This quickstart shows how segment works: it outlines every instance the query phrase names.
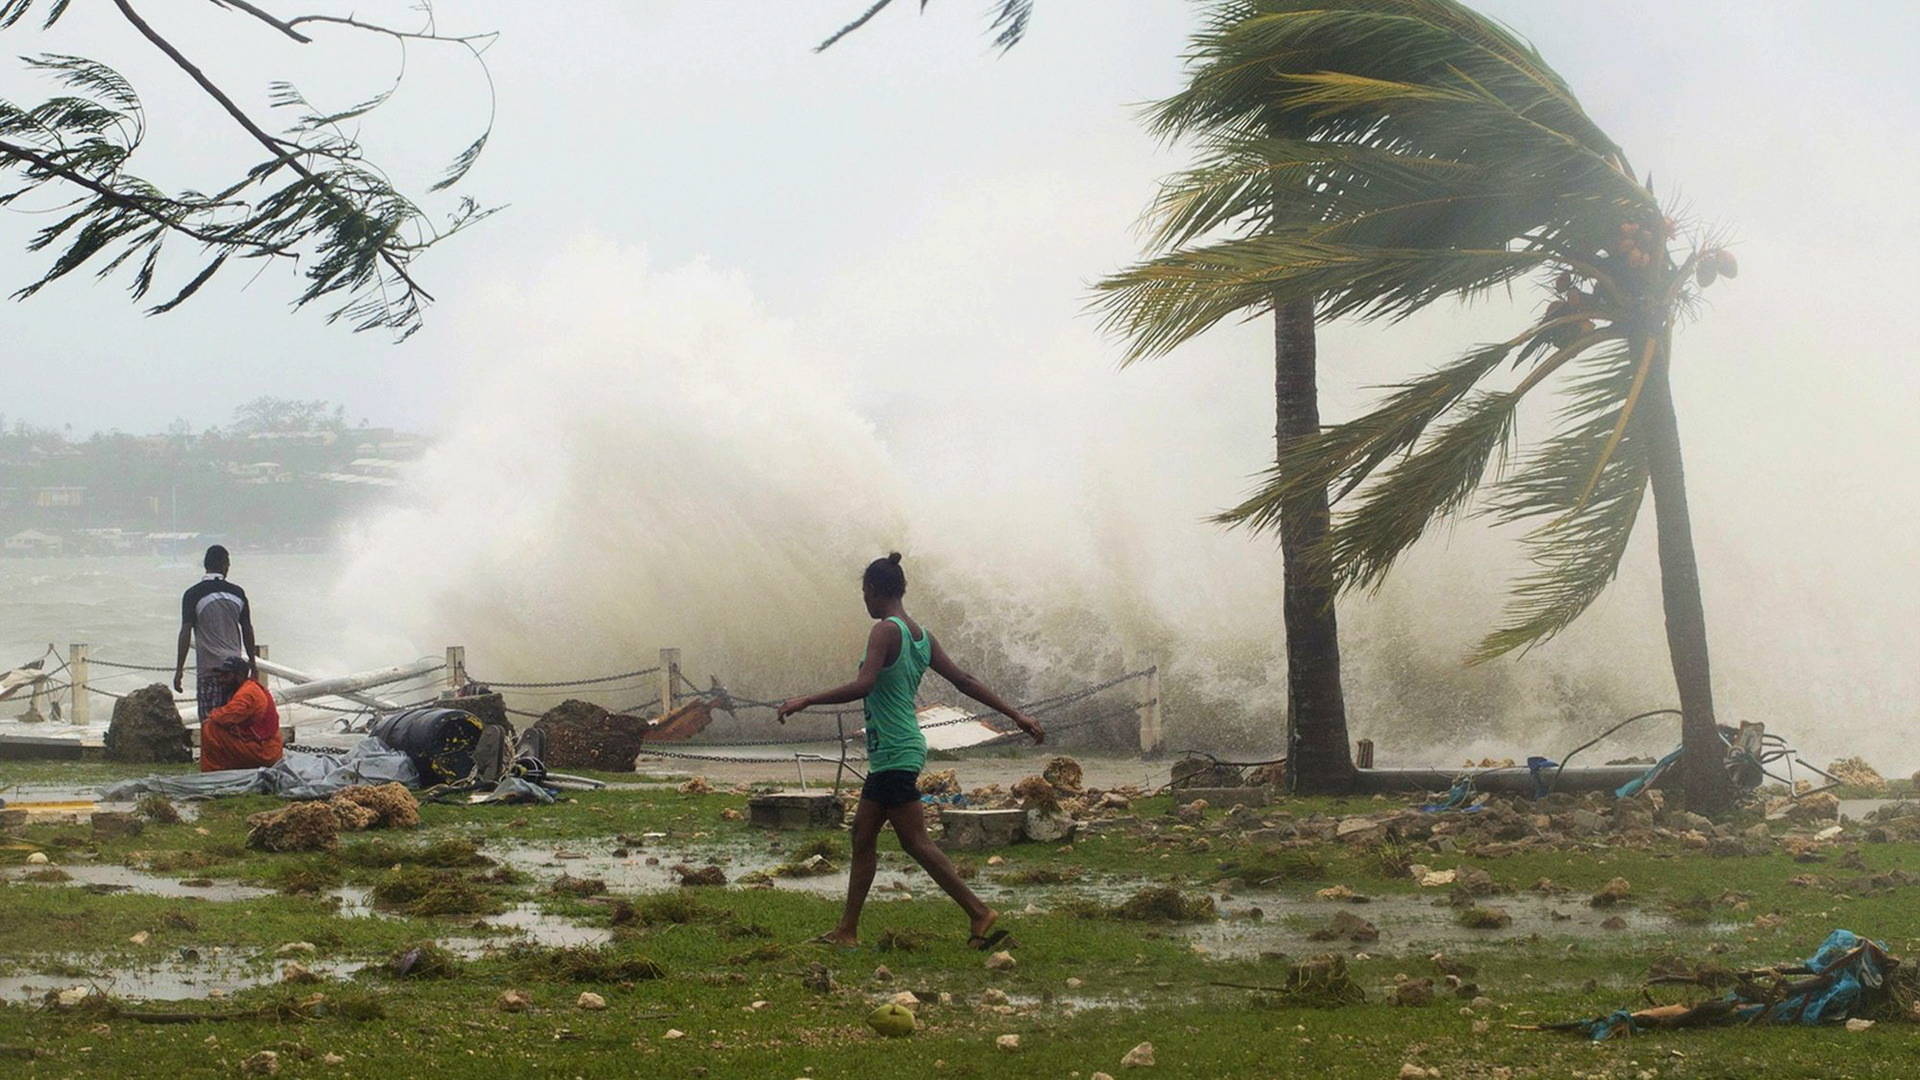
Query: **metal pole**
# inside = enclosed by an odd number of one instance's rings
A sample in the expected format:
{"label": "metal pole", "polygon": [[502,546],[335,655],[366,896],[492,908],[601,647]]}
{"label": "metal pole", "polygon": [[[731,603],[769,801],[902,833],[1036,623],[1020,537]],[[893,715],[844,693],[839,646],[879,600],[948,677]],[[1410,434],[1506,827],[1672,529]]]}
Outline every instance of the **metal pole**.
{"label": "metal pole", "polygon": [[680,661],[680,650],[676,648],[661,648],[659,654],[661,716],[665,717],[673,712],[675,706],[674,697],[676,687],[679,681]]}
{"label": "metal pole", "polygon": [[83,726],[90,722],[90,700],[88,694],[88,645],[84,643],[70,644],[69,657],[69,675],[72,692],[70,718],[71,724]]}

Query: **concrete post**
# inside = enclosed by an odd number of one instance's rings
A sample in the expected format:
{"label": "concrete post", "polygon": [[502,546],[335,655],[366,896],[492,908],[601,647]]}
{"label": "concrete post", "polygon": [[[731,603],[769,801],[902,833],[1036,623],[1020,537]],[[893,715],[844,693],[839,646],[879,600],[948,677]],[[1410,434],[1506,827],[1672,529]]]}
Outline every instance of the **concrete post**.
{"label": "concrete post", "polygon": [[446,677],[446,697],[458,697],[467,681],[465,665],[465,653],[464,646],[447,646],[445,653]]}
{"label": "concrete post", "polygon": [[1139,710],[1140,749],[1144,757],[1156,757],[1164,751],[1164,738],[1161,682],[1159,664],[1149,666],[1144,677],[1145,686],[1143,702]]}
{"label": "concrete post", "polygon": [[71,724],[83,726],[90,722],[90,700],[88,686],[88,645],[84,643],[70,644],[68,666],[72,692],[70,718]]}
{"label": "concrete post", "polygon": [[661,714],[663,717],[671,713],[675,707],[674,694],[680,678],[680,650],[676,648],[662,648],[659,653]]}

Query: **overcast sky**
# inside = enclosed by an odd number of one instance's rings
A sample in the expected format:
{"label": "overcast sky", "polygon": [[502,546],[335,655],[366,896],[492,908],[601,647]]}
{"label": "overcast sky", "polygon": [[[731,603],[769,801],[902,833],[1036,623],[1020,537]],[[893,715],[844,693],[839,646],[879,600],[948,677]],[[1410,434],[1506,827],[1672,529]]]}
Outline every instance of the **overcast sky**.
{"label": "overcast sky", "polygon": [[[983,37],[985,0],[936,0],[921,17],[907,0],[823,56],[808,48],[862,5],[861,0],[571,0],[555,5],[441,0],[443,27],[502,31],[489,59],[501,109],[493,141],[466,189],[507,212],[422,261],[419,273],[439,297],[424,332],[401,348],[284,310],[296,284],[279,268],[242,290],[240,276],[171,317],[144,319],[114,288],[79,279],[0,312],[7,366],[27,376],[0,409],[41,423],[151,431],[180,416],[199,426],[225,419],[235,402],[259,394],[334,398],[373,422],[438,426],[435,406],[473,363],[460,333],[486,283],[513,283],[586,237],[643,247],[663,266],[701,258],[745,273],[770,312],[827,341],[859,342],[857,322],[889,317],[825,304],[848,279],[877,272],[901,291],[949,292],[958,260],[929,263],[920,244],[965,211],[966,275],[997,280],[957,321],[984,326],[982,347],[1054,335],[1076,314],[1086,283],[1134,252],[1130,225],[1160,175],[1178,163],[1140,133],[1132,106],[1173,89],[1192,10],[1180,0],[1041,0],[1029,40],[1002,57]],[[1910,336],[1896,331],[1914,275],[1913,142],[1897,136],[1918,118],[1910,46],[1920,28],[1920,4],[1868,0],[1668,3],[1657,0],[1501,0],[1482,5],[1532,39],[1663,192],[1680,191],[1702,216],[1735,229],[1749,273],[1689,336],[1681,372],[1683,406],[1694,394],[1693,373],[1712,363],[1715,400],[1757,411],[1854,410],[1849,440],[1913,385]],[[81,4],[54,33],[14,28],[5,52],[68,51],[97,56],[131,71],[153,110],[150,174],[180,183],[210,183],[247,159],[252,149],[100,5]],[[172,0],[147,12],[207,66],[257,101],[272,76],[347,96],[379,87],[393,68],[388,44],[337,32],[302,50],[233,15]],[[462,147],[484,109],[474,71],[446,52],[415,46],[406,94],[370,131],[372,145],[421,174]],[[8,244],[7,285],[28,281],[42,260]],[[11,66],[0,70],[0,93],[23,99],[38,86]],[[0,236],[15,242],[35,219],[0,219]],[[354,4],[404,21],[404,3]]]}
{"label": "overcast sky", "polygon": [[[809,50],[865,0],[573,0],[546,4],[440,1],[443,28],[502,32],[488,59],[499,105],[493,142],[463,188],[503,213],[420,260],[416,272],[441,299],[407,345],[322,324],[320,311],[286,312],[296,283],[280,268],[251,283],[232,273],[176,314],[144,319],[114,286],[75,279],[0,311],[1,412],[38,423],[141,431],[224,422],[236,403],[261,394],[339,400],[354,418],[450,434],[518,422],[552,401],[591,410],[595,384],[657,380],[663,393],[618,399],[615,424],[652,425],[668,410],[700,408],[710,438],[744,422],[783,423],[742,383],[701,404],[699,336],[658,348],[634,322],[672,323],[671,297],[711,298],[755,326],[747,353],[772,376],[835,396],[807,416],[846,413],[864,433],[833,436],[851,454],[870,437],[911,489],[944,493],[1051,478],[1034,538],[1085,562],[1134,563],[1147,593],[1201,621],[1235,603],[1270,612],[1277,569],[1270,555],[1198,522],[1236,497],[1271,450],[1270,343],[1260,327],[1226,328],[1167,359],[1126,372],[1084,312],[1088,283],[1137,255],[1136,216],[1183,153],[1148,140],[1136,107],[1176,88],[1194,9],[1180,0],[1039,0],[1030,38],[1003,56],[984,37],[986,0],[934,0],[923,16],[906,0],[823,56]],[[1912,434],[1920,367],[1910,326],[1920,268],[1915,246],[1920,5],[1903,0],[1489,0],[1481,5],[1531,39],[1662,194],[1734,234],[1743,270],[1679,336],[1674,374],[1719,665],[1734,711],[1788,708],[1911,720],[1920,678],[1909,622],[1920,593],[1909,560],[1920,515],[1920,442]],[[54,33],[8,31],[3,52],[86,52],[133,74],[154,112],[147,172],[168,185],[210,186],[253,157],[242,137],[97,3],[82,3]],[[260,102],[268,79],[291,76],[328,104],[357,100],[392,76],[391,45],[336,32],[304,50],[209,4],[147,0],[148,14],[215,73]],[[1374,385],[1511,332],[1540,302],[1524,294],[1426,314],[1398,327],[1331,327],[1322,336],[1322,384],[1330,418],[1350,415]],[[402,97],[366,130],[369,148],[409,177],[430,178],[484,123],[485,85],[459,54],[415,45]],[[1657,673],[1661,646],[1650,561],[1631,556],[1620,590],[1565,649],[1603,657],[1624,648]],[[985,495],[964,514],[900,511],[920,527],[1017,552]],[[44,264],[19,244],[40,217],[0,213],[0,279],[23,284]],[[513,450],[513,462],[645,466],[572,448],[561,423],[548,443]],[[1497,598],[1448,624],[1461,647],[1486,628]],[[553,377],[593,383],[543,403],[534,398],[549,363]],[[1161,523],[1157,531],[1096,529],[1109,513]],[[38,86],[6,65],[0,95],[25,98]],[[545,357],[544,343],[598,356],[599,367]],[[402,0],[361,1],[358,12],[406,18]],[[1441,553],[1410,565],[1458,575]]]}

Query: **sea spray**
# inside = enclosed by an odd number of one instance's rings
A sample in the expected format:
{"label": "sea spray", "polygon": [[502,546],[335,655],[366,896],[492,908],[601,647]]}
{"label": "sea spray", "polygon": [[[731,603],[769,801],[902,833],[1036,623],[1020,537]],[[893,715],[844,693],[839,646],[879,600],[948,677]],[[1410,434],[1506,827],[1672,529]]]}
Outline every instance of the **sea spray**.
{"label": "sea spray", "polygon": [[[860,374],[929,357],[835,355],[809,345],[763,311],[743,276],[700,263],[659,270],[632,251],[588,244],[492,300],[470,343],[473,369],[436,447],[409,474],[397,503],[359,526],[337,592],[356,654],[371,662],[462,642],[478,678],[545,679],[626,670],[650,664],[658,646],[677,645],[696,682],[713,673],[747,696],[784,696],[850,675],[865,631],[856,578],[865,561],[894,548],[907,553],[910,604],[961,661],[1019,698],[1061,693],[1153,660],[1163,664],[1172,747],[1278,750],[1285,688],[1278,556],[1271,540],[1217,530],[1201,517],[1231,499],[1264,453],[1263,410],[1237,403],[1194,421],[1193,412],[1246,369],[1199,371],[1191,388],[1158,372],[1113,374],[1093,341],[1067,357],[1083,374],[1011,382],[1004,362],[982,365],[983,398],[872,397]],[[1553,751],[1582,727],[1669,699],[1664,672],[1616,668],[1590,649],[1467,670],[1460,659],[1499,606],[1499,576],[1458,572],[1493,541],[1474,533],[1424,563],[1441,571],[1414,590],[1396,581],[1377,597],[1348,600],[1344,622],[1352,734],[1378,738],[1396,764],[1484,745],[1486,752]],[[1167,446],[1166,425],[1203,434],[1225,426],[1250,429]],[[1620,631],[1622,623],[1598,613],[1568,640]],[[1119,688],[1090,713],[1138,700],[1137,688]],[[1625,624],[1657,642],[1657,623]]]}

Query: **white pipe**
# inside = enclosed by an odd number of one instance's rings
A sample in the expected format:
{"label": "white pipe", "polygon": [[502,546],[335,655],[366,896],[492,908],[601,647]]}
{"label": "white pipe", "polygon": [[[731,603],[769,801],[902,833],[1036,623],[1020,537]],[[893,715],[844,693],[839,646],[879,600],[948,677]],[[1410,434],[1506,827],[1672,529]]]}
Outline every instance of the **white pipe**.
{"label": "white pipe", "polygon": [[[351,695],[355,692],[415,678],[438,669],[444,661],[430,657],[417,660],[409,664],[382,668],[358,673],[315,679],[279,690],[273,696],[277,704],[292,704],[320,697]],[[291,681],[297,677],[276,664],[269,671]],[[377,708],[398,708],[397,703],[374,698]]]}
{"label": "white pipe", "polygon": [[[270,661],[264,657],[256,657],[256,666],[262,671],[280,678],[297,686],[308,685],[318,681],[320,677]],[[398,708],[398,703],[378,696],[348,692],[333,695],[372,708],[388,710]],[[285,703],[284,699],[276,692],[275,701]]]}

